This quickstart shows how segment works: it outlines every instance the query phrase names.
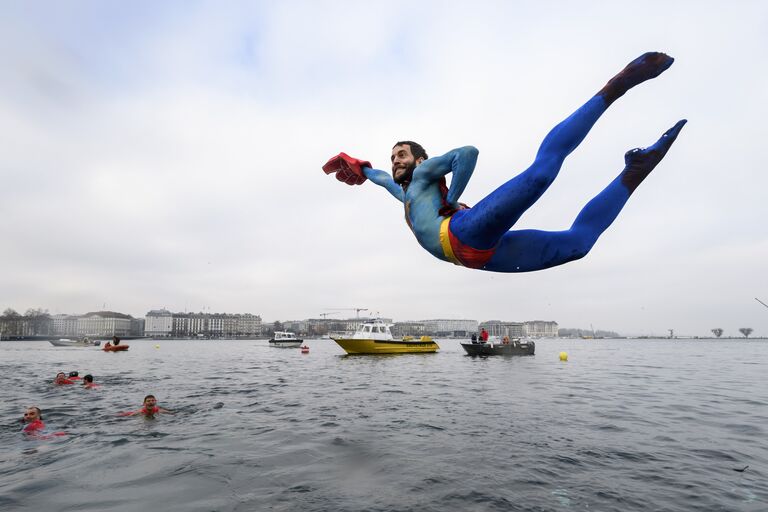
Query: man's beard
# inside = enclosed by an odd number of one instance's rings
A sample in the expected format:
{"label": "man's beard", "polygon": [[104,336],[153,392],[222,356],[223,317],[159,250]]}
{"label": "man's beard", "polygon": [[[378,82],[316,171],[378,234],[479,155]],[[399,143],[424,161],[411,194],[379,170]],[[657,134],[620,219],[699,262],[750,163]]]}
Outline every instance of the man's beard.
{"label": "man's beard", "polygon": [[393,179],[397,185],[405,185],[409,184],[412,178],[413,173],[416,167],[416,163],[414,162],[405,168],[405,172],[402,173],[398,179],[396,176],[397,170],[393,171]]}

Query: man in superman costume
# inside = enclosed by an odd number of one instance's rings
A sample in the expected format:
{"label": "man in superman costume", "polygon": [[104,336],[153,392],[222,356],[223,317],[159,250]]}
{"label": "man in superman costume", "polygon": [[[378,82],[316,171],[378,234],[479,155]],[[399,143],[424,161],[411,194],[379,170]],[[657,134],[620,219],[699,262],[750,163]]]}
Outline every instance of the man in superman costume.
{"label": "man in superman costume", "polygon": [[[584,207],[570,228],[564,231],[510,230],[522,214],[533,205],[555,179],[565,159],[581,142],[595,123],[614,101],[638,84],[656,77],[671,66],[674,59],[662,53],[652,52],[643,55],[631,62],[593,97],[549,133],[541,144],[533,164],[526,170],[502,185],[471,208],[458,202],[475,168],[478,150],[470,146],[455,149],[439,157],[430,158],[420,145],[411,141],[397,142],[393,148],[391,158],[392,174],[372,168],[369,162],[356,159],[342,153],[330,159],[322,168],[327,174],[336,173],[336,178],[350,185],[359,185],[368,179],[383,187],[404,204],[406,221],[422,247],[437,258],[470,268],[499,272],[526,272],[545,269],[584,257],[602,234],[612,223],[636,188],[664,157],[686,122],[680,120],[650,147],[631,150],[625,154],[625,167],[613,181]],[[452,173],[450,187],[446,187],[445,175]]]}

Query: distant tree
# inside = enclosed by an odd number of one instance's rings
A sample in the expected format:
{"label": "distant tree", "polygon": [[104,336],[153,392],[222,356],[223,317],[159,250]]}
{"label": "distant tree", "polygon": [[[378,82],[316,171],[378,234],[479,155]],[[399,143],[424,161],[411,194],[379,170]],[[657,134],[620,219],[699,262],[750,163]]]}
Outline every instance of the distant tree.
{"label": "distant tree", "polygon": [[13,318],[17,318],[21,316],[18,312],[11,308],[7,308],[3,313],[3,317],[8,319]]}
{"label": "distant tree", "polygon": [[753,329],[751,328],[740,328],[739,330],[745,337],[746,339],[753,331]]}
{"label": "distant tree", "polygon": [[276,331],[283,331],[283,326],[280,321],[275,321],[273,325],[273,330]]}
{"label": "distant tree", "polygon": [[711,330],[711,331],[718,339],[724,333],[723,329],[719,328],[716,328]]}
{"label": "distant tree", "polygon": [[558,333],[559,337],[579,337],[583,336],[592,337],[616,338],[620,337],[619,333],[612,331],[607,331],[599,330],[595,331],[578,328],[559,328]]}
{"label": "distant tree", "polygon": [[612,331],[596,330],[598,331],[595,331],[594,335],[598,337],[609,338],[616,338],[620,337],[619,333]]}
{"label": "distant tree", "polygon": [[52,330],[52,320],[47,310],[41,308],[35,309],[30,307],[25,313],[23,318],[31,330],[30,334],[37,335],[49,335]]}

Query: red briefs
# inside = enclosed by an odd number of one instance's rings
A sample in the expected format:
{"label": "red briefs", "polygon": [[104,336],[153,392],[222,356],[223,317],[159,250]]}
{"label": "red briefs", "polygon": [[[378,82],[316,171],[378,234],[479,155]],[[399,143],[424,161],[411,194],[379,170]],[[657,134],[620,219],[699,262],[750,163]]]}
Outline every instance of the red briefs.
{"label": "red briefs", "polygon": [[473,248],[461,242],[450,230],[450,223],[452,216],[444,218],[440,227],[440,242],[444,253],[447,259],[457,265],[475,269],[479,269],[483,268],[495,253],[495,248],[482,250]]}

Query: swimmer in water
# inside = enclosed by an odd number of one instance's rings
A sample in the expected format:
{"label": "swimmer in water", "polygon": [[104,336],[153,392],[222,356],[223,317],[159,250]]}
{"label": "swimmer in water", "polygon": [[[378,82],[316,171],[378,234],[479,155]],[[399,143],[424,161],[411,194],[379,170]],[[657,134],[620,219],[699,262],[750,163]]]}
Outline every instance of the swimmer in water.
{"label": "swimmer in water", "polygon": [[40,431],[44,429],[45,425],[42,420],[42,413],[40,408],[36,407],[29,407],[24,413],[22,421],[25,425],[21,430],[25,433],[32,433]]}
{"label": "swimmer in water", "polygon": [[157,406],[157,401],[154,395],[149,394],[145,397],[141,408],[138,410],[120,414],[123,416],[127,416],[142,415],[149,418],[154,416],[156,414],[173,414],[173,412]]}
{"label": "swimmer in water", "polygon": [[59,432],[47,433],[45,425],[42,418],[42,412],[40,408],[36,407],[29,407],[25,412],[22,419],[24,425],[22,429],[23,433],[28,435],[32,438],[39,440],[45,440],[67,435],[67,432]]}
{"label": "swimmer in water", "polygon": [[64,372],[59,372],[56,376],[54,382],[55,385],[67,385],[74,384],[74,382],[68,378]]}
{"label": "swimmer in water", "polygon": [[90,374],[88,374],[83,377],[83,387],[87,389],[94,389],[99,387],[99,385],[94,383],[93,380],[93,376]]}

